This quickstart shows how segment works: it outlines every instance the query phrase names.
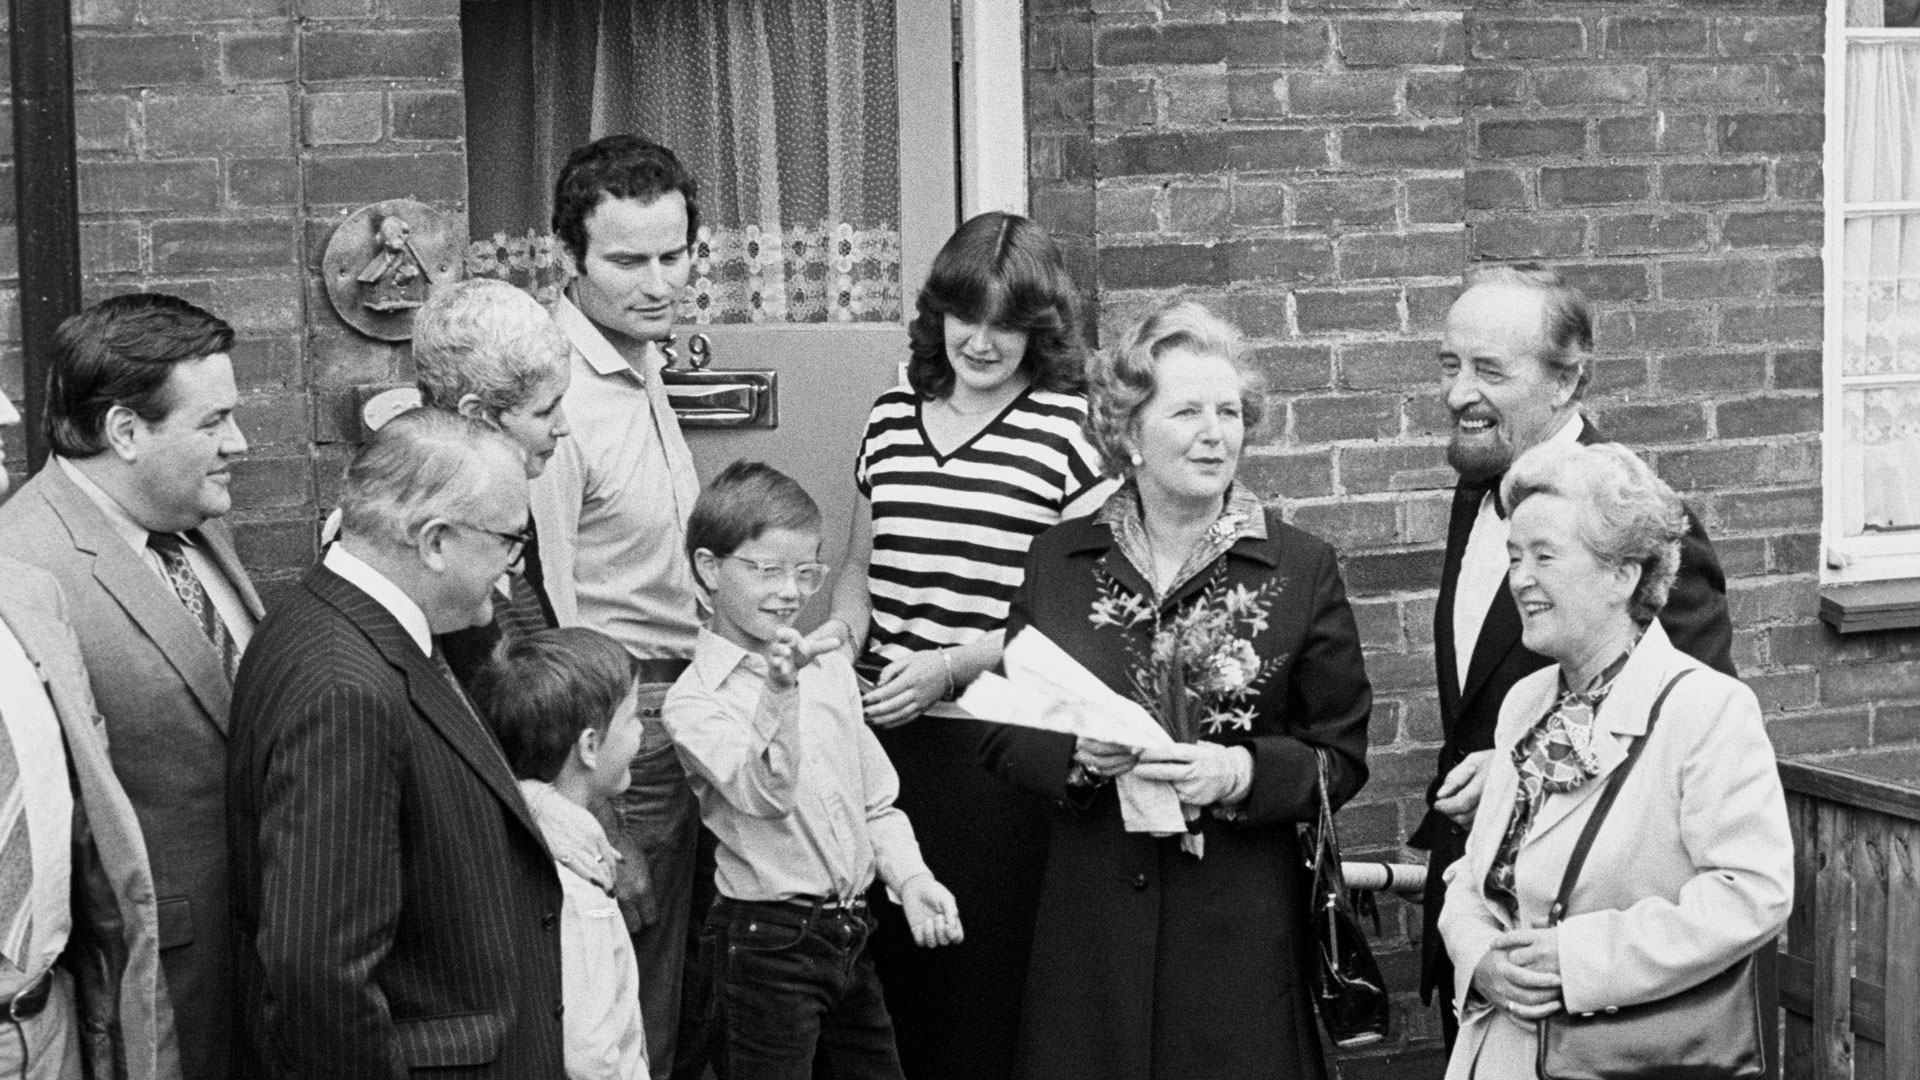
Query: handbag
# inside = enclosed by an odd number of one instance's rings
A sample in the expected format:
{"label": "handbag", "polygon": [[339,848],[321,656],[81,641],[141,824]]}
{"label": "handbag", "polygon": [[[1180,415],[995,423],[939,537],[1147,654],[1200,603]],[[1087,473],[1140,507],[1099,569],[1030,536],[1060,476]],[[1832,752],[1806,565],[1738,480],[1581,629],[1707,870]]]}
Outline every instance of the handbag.
{"label": "handbag", "polygon": [[[1317,823],[1297,826],[1309,879],[1306,903],[1314,947],[1307,966],[1306,982],[1319,1016],[1331,1040],[1342,1049],[1363,1046],[1383,1039],[1389,1031],[1389,998],[1377,964],[1359,924],[1359,914],[1345,884],[1333,812],[1328,795],[1328,751],[1315,746],[1320,807]],[[1362,893],[1362,905],[1373,907],[1371,894]]]}
{"label": "handbag", "polygon": [[[1695,1078],[1719,1080],[1743,1080],[1763,1075],[1762,1018],[1755,955],[1750,953],[1704,982],[1656,1001],[1578,1014],[1563,1011],[1540,1021],[1536,1069],[1541,1080],[1633,1080],[1637,1078]],[[1597,832],[1653,728],[1669,692],[1692,668],[1674,675],[1656,699],[1644,734],[1636,740],[1609,780],[1577,840],[1546,925],[1557,926],[1564,917],[1574,885]]]}

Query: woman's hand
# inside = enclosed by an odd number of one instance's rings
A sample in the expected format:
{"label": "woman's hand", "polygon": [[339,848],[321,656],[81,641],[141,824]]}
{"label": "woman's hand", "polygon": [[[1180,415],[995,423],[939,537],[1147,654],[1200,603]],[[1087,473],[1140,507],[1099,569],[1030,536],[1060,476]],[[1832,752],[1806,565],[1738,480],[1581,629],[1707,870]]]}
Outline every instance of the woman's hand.
{"label": "woman's hand", "polygon": [[1077,737],[1073,759],[1088,775],[1109,779],[1125,774],[1135,768],[1140,756],[1140,752],[1125,746],[1082,737]]}
{"label": "woman's hand", "polygon": [[911,721],[944,697],[949,688],[949,660],[943,659],[940,650],[928,650],[910,654],[890,664],[882,670],[874,688],[863,696],[862,701],[868,724],[880,728],[890,728]]}
{"label": "woman's hand", "polygon": [[1473,973],[1473,985],[1491,1004],[1522,1020],[1537,1021],[1563,1009],[1557,954],[1557,930],[1520,929],[1501,934],[1493,940]]}
{"label": "woman's hand", "polygon": [[1134,774],[1143,779],[1171,782],[1182,803],[1201,807],[1242,801],[1250,789],[1253,771],[1253,756],[1247,749],[1202,741],[1195,743],[1178,743],[1144,750]]}
{"label": "woman's hand", "polygon": [[931,873],[921,873],[908,880],[900,889],[902,904],[915,944],[927,948],[960,943],[964,936],[955,898],[948,889],[937,881]]}

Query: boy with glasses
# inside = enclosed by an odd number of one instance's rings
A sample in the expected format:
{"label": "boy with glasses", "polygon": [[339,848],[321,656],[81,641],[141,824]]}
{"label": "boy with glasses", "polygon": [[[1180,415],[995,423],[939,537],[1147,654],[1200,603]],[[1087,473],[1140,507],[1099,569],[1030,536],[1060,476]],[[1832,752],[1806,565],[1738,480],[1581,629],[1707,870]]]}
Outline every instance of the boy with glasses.
{"label": "boy with glasses", "polygon": [[834,1078],[901,1078],[890,1018],[866,947],[875,923],[864,896],[877,875],[902,904],[918,945],[957,944],[962,932],[953,896],[925,867],[907,817],[892,805],[899,789],[895,771],[864,722],[857,680],[836,639],[805,640],[793,625],[806,599],[824,585],[818,506],[795,481],[762,463],[735,462],[695,502],[685,543],[698,581],[712,596],[712,619],[699,635],[692,663],[667,695],[662,716],[692,781],[704,822],[718,839],[716,882],[719,893],[701,933],[701,963],[712,972],[712,1063],[721,1080],[811,1077],[816,1054]]}

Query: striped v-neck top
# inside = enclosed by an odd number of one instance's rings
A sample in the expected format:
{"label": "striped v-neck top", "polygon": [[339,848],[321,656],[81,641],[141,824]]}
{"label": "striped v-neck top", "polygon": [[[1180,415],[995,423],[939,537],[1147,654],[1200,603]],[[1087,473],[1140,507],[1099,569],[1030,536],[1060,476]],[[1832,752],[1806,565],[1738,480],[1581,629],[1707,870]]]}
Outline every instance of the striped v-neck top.
{"label": "striped v-neck top", "polygon": [[869,567],[872,620],[869,652],[888,663],[912,652],[966,643],[1005,625],[1011,599],[1021,583],[1025,555],[1033,537],[1063,519],[1096,510],[1114,487],[1100,476],[1100,459],[1081,429],[1088,410],[1084,396],[1027,389],[974,436],[943,456],[933,449],[922,422],[923,399],[904,386],[881,395],[872,410],[856,464],[856,485],[871,500],[873,543]]}

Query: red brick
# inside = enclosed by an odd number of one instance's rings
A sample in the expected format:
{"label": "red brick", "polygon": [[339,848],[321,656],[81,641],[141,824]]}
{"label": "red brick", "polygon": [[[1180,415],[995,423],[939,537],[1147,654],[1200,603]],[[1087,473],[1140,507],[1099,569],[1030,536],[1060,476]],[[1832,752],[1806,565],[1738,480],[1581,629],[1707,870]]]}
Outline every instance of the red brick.
{"label": "red brick", "polygon": [[1819,245],[1824,236],[1824,214],[1818,210],[1784,210],[1764,212],[1728,214],[1721,226],[1722,237],[1730,247],[1786,246]]}
{"label": "red brick", "polygon": [[73,0],[71,7],[72,24],[76,27],[94,27],[125,26],[133,23],[135,15],[135,0]]}
{"label": "red brick", "polygon": [[[1445,462],[1444,449],[1437,445],[1423,446],[1353,446],[1340,448],[1337,455],[1342,490],[1351,493],[1418,490],[1453,486],[1455,474]],[[1437,366],[1429,360],[1427,373],[1430,380],[1437,376]]]}
{"label": "red brick", "polygon": [[1707,64],[1675,63],[1666,67],[1659,89],[1660,100],[1671,102],[1734,103],[1743,104],[1774,99],[1775,91],[1770,68],[1764,64]]}
{"label": "red brick", "polygon": [[1217,64],[1226,60],[1230,34],[1228,26],[1217,24],[1166,24],[1155,26],[1113,26],[1096,31],[1095,53],[1098,64],[1108,66],[1140,65]]}
{"label": "red brick", "polygon": [[1778,389],[1815,389],[1823,386],[1823,367],[1821,354],[1817,351],[1781,350],[1775,354],[1773,362],[1773,385]]}
{"label": "red brick", "polygon": [[250,521],[237,524],[234,530],[235,547],[242,561],[251,571],[298,570],[312,565],[316,558],[317,532],[310,517],[300,519],[258,522]]}
{"label": "red brick", "polygon": [[1705,438],[1709,434],[1705,414],[1699,403],[1674,402],[1676,403],[1614,406],[1598,410],[1597,421],[1610,438],[1632,445],[1695,441]]}
{"label": "red brick", "polygon": [[1254,453],[1243,456],[1237,479],[1247,485],[1265,500],[1307,498],[1332,494],[1331,469],[1331,450],[1278,454]]}
{"label": "red brick", "polygon": [[[1027,104],[1029,125],[1039,127],[1066,124],[1083,124],[1097,117],[1096,88],[1093,82],[1083,78],[1035,79],[1029,86]],[[1151,116],[1152,100],[1149,95],[1147,106]]]}
{"label": "red brick", "polygon": [[1876,705],[1873,715],[1872,739],[1875,745],[1909,742],[1920,739],[1920,707],[1912,704],[1888,704],[1883,702]]}
{"label": "red brick", "polygon": [[1101,284],[1110,288],[1156,287],[1166,286],[1220,284],[1230,280],[1227,268],[1227,253],[1223,245],[1160,244],[1140,246],[1113,246],[1102,249],[1100,261]]}
{"label": "red brick", "polygon": [[260,207],[292,205],[295,201],[297,188],[295,167],[293,160],[280,158],[234,159],[227,163],[227,202],[233,207]]}
{"label": "red brick", "polygon": [[306,194],[309,205],[359,204],[386,199],[408,197],[430,202],[464,200],[466,189],[466,163],[463,153],[422,153],[418,154],[311,157],[306,163]]}
{"label": "red brick", "polygon": [[1632,214],[1595,218],[1593,223],[1595,252],[1602,255],[1619,255],[1698,251],[1706,249],[1710,238],[1709,220],[1704,214]]}
{"label": "red brick", "polygon": [[236,380],[241,389],[302,386],[301,343],[299,337],[243,337],[237,339],[230,353],[234,366]]}
{"label": "red brick", "polygon": [[[1093,81],[1092,116],[1101,123],[1121,125],[1142,125],[1152,123],[1156,115],[1156,100],[1153,80],[1149,78],[1102,78]],[[1088,80],[1077,78],[1060,80],[1029,80],[1029,93],[1037,98],[1042,95],[1046,87],[1062,83],[1085,88]]]}
{"label": "red brick", "polygon": [[1578,218],[1554,218],[1526,215],[1491,218],[1469,224],[1472,252],[1477,259],[1525,259],[1573,257],[1584,251],[1584,222]]}
{"label": "red brick", "polygon": [[1785,757],[1829,752],[1869,745],[1870,717],[1865,707],[1856,709],[1803,713],[1767,719],[1767,732],[1776,754]]}
{"label": "red brick", "polygon": [[1292,406],[1294,439],[1302,444],[1361,439],[1382,439],[1397,436],[1400,427],[1399,414],[1400,399],[1393,395],[1357,395],[1351,396],[1294,399]]}
{"label": "red brick", "polygon": [[1447,311],[1457,297],[1459,290],[1457,282],[1439,285],[1408,285],[1405,290],[1408,319],[1407,327],[1410,332],[1421,333],[1430,331],[1438,333]]}
{"label": "red brick", "polygon": [[1461,130],[1458,124],[1442,123],[1424,126],[1351,125],[1340,129],[1341,160],[1346,165],[1409,167],[1414,168],[1458,168],[1461,163]]}
{"label": "red brick", "polygon": [[1562,168],[1541,168],[1539,181],[1542,206],[1550,207],[1606,205],[1642,201],[1650,196],[1651,186],[1648,167],[1642,166],[1579,166]]}
{"label": "red brick", "polygon": [[1481,159],[1523,157],[1527,156],[1579,154],[1584,148],[1586,139],[1585,122],[1579,119],[1526,119],[1522,120],[1482,120],[1475,127]]}
{"label": "red brick", "polygon": [[1780,198],[1798,201],[1821,201],[1824,195],[1824,179],[1822,166],[1816,161],[1780,161],[1773,164],[1775,190]]}
{"label": "red brick", "polygon": [[1823,296],[1825,288],[1824,267],[1820,256],[1813,254],[1783,257],[1775,260],[1773,291],[1776,296],[1799,296],[1814,297]]}
{"label": "red brick", "polygon": [[89,212],[186,211],[216,209],[221,193],[218,163],[212,161],[83,161],[78,165],[81,208]]}
{"label": "red brick", "polygon": [[1584,26],[1579,20],[1512,17],[1485,15],[1476,10],[1469,16],[1473,58],[1494,60],[1565,59],[1583,56],[1586,47]]}
{"label": "red brick", "polygon": [[1823,331],[1821,307],[1817,304],[1791,305],[1777,301],[1751,305],[1731,303],[1721,305],[1722,337],[1729,343],[1818,342]]}
{"label": "red brick", "polygon": [[1322,280],[1329,276],[1333,267],[1333,254],[1328,240],[1317,237],[1301,237],[1234,242],[1225,245],[1227,281],[1270,280],[1292,283]]}
{"label": "red brick", "polygon": [[1816,486],[1794,489],[1741,492],[1736,495],[1721,495],[1716,500],[1717,516],[1723,527],[1730,530],[1773,529],[1796,526],[1818,526],[1821,519],[1821,490]]}
{"label": "red brick", "polygon": [[1464,58],[1462,25],[1458,15],[1443,14],[1438,16],[1416,17],[1402,16],[1390,19],[1347,19],[1336,22],[1337,52],[1348,67],[1460,64]]}
{"label": "red brick", "polygon": [[[269,458],[250,455],[235,463],[233,468],[232,493],[235,505],[245,507],[248,511],[285,510],[310,505],[312,501],[311,484],[311,464],[304,458]],[[240,416],[244,431],[245,417],[243,412]]]}
{"label": "red brick", "polygon": [[[133,102],[130,97],[121,95],[84,94],[77,97],[75,103],[76,148],[83,153],[124,153],[133,150]],[[10,153],[12,146],[11,107],[4,110],[6,148]]]}
{"label": "red brick", "polygon": [[154,96],[145,103],[145,128],[148,150],[158,156],[184,156],[218,151],[278,148],[291,152],[292,115],[286,90],[277,88],[261,92],[236,94]]}
{"label": "red brick", "polygon": [[1824,40],[1824,20],[1817,15],[1795,16],[1769,13],[1765,15],[1719,17],[1714,20],[1714,37],[1717,50],[1723,56],[1784,55],[1818,54]]}
{"label": "red brick", "polygon": [[1176,126],[1192,126],[1213,124],[1230,119],[1226,73],[1218,67],[1171,68],[1160,75],[1165,123]]}
{"label": "red brick", "polygon": [[1469,65],[1462,75],[1462,102],[1469,107],[1506,107],[1521,104],[1524,85],[1522,73],[1517,68],[1484,68]]}
{"label": "red brick", "polygon": [[1816,573],[1823,564],[1824,541],[1817,531],[1774,535],[1766,538],[1769,549],[1769,568],[1777,573]]}
{"label": "red brick", "polygon": [[1526,209],[1531,203],[1531,173],[1506,169],[1469,169],[1464,173],[1465,203],[1468,208],[1479,210],[1490,209]]}
{"label": "red brick", "polygon": [[[1287,77],[1268,71],[1229,71],[1227,76],[1228,104],[1230,118],[1239,120],[1282,119],[1290,115],[1287,99]],[[1151,102],[1149,98],[1147,118],[1143,122],[1151,121]],[[1103,122],[1123,122],[1107,120]]]}
{"label": "red brick", "polygon": [[283,82],[293,80],[295,73],[295,55],[294,36],[290,33],[228,33],[221,37],[222,67],[226,80],[233,82]]}
{"label": "red brick", "polygon": [[1337,251],[1341,278],[1350,281],[1377,278],[1403,279],[1409,277],[1443,276],[1457,274],[1462,264],[1464,235],[1462,231],[1451,229],[1441,232],[1347,235],[1338,240]]}
{"label": "red brick", "polygon": [[1720,436],[1724,438],[1742,438],[1818,432],[1822,426],[1821,402],[1818,397],[1767,396],[1720,402],[1716,410],[1716,421]]}
{"label": "red brick", "polygon": [[1679,491],[1686,492],[1749,485],[1762,476],[1770,482],[1803,483],[1818,480],[1818,456],[1802,444],[1769,445],[1765,444],[1707,444],[1678,450],[1663,450],[1659,455],[1659,475]]}
{"label": "red brick", "polygon": [[1604,396],[1610,399],[1631,400],[1645,392],[1651,386],[1647,360],[1643,357],[1599,357],[1590,361],[1591,380],[1587,395],[1590,401]]}
{"label": "red brick", "polygon": [[1155,186],[1144,188],[1102,188],[1095,192],[1095,231],[1101,233],[1154,232],[1158,230],[1157,210],[1159,189]]}
{"label": "red brick", "polygon": [[1304,181],[1295,186],[1295,224],[1301,226],[1392,224],[1395,220],[1393,182],[1383,179],[1353,179],[1332,181]]}
{"label": "red brick", "polygon": [[1465,180],[1457,175],[1443,177],[1411,178],[1406,181],[1406,210],[1408,222],[1412,224],[1458,224],[1465,219]]}
{"label": "red brick", "polygon": [[[1658,358],[1660,383],[1662,390],[1730,392],[1759,390],[1764,387],[1766,376],[1766,355],[1759,352],[1725,353],[1664,355]],[[1724,422],[1720,426],[1720,435],[1731,435]]]}
{"label": "red brick", "polygon": [[1690,163],[1661,165],[1659,170],[1662,196],[1669,201],[1691,203],[1718,202],[1759,199],[1765,197],[1766,187],[1765,165],[1760,163]]}
{"label": "red brick", "polygon": [[1122,135],[1098,147],[1099,171],[1102,177],[1160,174],[1196,174],[1224,172],[1231,169],[1280,170],[1320,167],[1327,161],[1325,134],[1310,130],[1284,129],[1229,132],[1178,132]]}
{"label": "red brick", "polygon": [[1438,347],[1434,341],[1415,340],[1411,341],[1366,341],[1344,344],[1338,349],[1339,384],[1342,389],[1361,390],[1424,388],[1433,385],[1436,370],[1434,359]]}
{"label": "red brick", "polygon": [[1416,71],[1408,75],[1404,101],[1408,112],[1414,118],[1436,119],[1459,118],[1463,111],[1462,73],[1457,70],[1440,71]]}
{"label": "red brick", "polygon": [[1216,233],[1228,223],[1230,206],[1229,192],[1224,186],[1185,184],[1175,184],[1166,190],[1167,228],[1172,233]]}
{"label": "red brick", "polygon": [[1272,66],[1318,66],[1326,61],[1331,51],[1329,25],[1324,19],[1287,21],[1236,20],[1228,24],[1227,59],[1229,66],[1265,67]]}
{"label": "red brick", "polygon": [[1359,288],[1355,289],[1302,289],[1295,292],[1296,318],[1302,335],[1350,331],[1378,331],[1397,330],[1400,326],[1400,291],[1396,288]]}
{"label": "red brick", "polygon": [[141,14],[144,20],[151,23],[182,22],[193,24],[222,21],[253,21],[285,18],[290,12],[290,0],[141,0]]}
{"label": "red brick", "polygon": [[1243,226],[1280,225],[1285,224],[1286,187],[1279,183],[1246,181],[1234,183],[1230,190],[1229,220],[1234,224]]}
{"label": "red brick", "polygon": [[[132,273],[140,270],[141,230],[139,223],[130,221],[82,221],[80,228],[82,272],[88,276],[121,273]],[[7,256],[7,272],[2,277],[15,277],[14,256],[16,244],[13,227],[8,226],[4,243]]]}
{"label": "red brick", "polygon": [[1537,68],[1532,75],[1536,100],[1544,107],[1569,106],[1636,104],[1646,101],[1648,88],[1647,69],[1639,65],[1599,65],[1557,68]]}
{"label": "red brick", "polygon": [[1231,133],[1229,137],[1227,163],[1229,168],[1245,171],[1291,171],[1326,167],[1329,161],[1326,135],[1320,130],[1284,130],[1251,130]]}
{"label": "red brick", "polygon": [[337,93],[317,93],[305,95],[303,101],[305,115],[304,138],[308,145],[350,144],[366,144],[378,142],[384,133],[386,105],[385,96],[377,90],[367,92]]}
{"label": "red brick", "polygon": [[1660,130],[1664,126],[1661,119],[1651,115],[1639,114],[1635,115],[1599,118],[1594,124],[1593,141],[1595,152],[1602,155],[1655,153],[1659,150]]}
{"label": "red brick", "polygon": [[80,35],[74,40],[74,68],[77,87],[126,87],[213,83],[218,61],[218,42],[209,35],[181,33],[143,33],[134,36]]}
{"label": "red brick", "polygon": [[460,75],[461,49],[458,30],[447,29],[358,31],[309,29],[304,33],[301,48],[301,76],[309,82],[363,79],[454,79]]}
{"label": "red brick", "polygon": [[174,219],[154,223],[151,236],[154,271],[165,274],[226,271],[238,268],[271,268],[292,266],[297,262],[296,233],[290,221],[231,221]]}
{"label": "red brick", "polygon": [[1393,115],[1398,107],[1399,77],[1394,73],[1339,72],[1335,73],[1309,73],[1292,75],[1287,78],[1287,96],[1291,114],[1303,117],[1380,117]]}
{"label": "red brick", "polygon": [[[1254,364],[1261,372],[1269,390],[1276,392],[1329,389],[1332,385],[1332,347],[1320,344],[1266,346],[1255,349],[1252,353]],[[1264,326],[1253,323],[1243,317],[1238,317],[1235,322],[1249,333],[1285,334],[1285,323],[1275,326]]]}
{"label": "red brick", "polygon": [[[1419,592],[1433,589],[1440,578],[1444,553],[1436,549],[1413,551],[1348,554],[1342,559],[1343,575],[1349,592],[1360,595],[1397,592]],[[1409,763],[1409,777],[1423,783],[1432,773],[1431,752],[1416,756],[1422,760]],[[1369,755],[1370,765],[1392,754]]]}
{"label": "red brick", "polygon": [[1767,572],[1766,543],[1765,537],[1732,537],[1720,536],[1714,540],[1715,552],[1727,577],[1731,578],[1763,575]]}
{"label": "red brick", "polygon": [[[1391,501],[1345,499],[1337,502],[1297,505],[1293,507],[1291,523],[1340,549],[1387,546],[1398,541],[1396,504]],[[1369,675],[1380,689],[1406,689],[1430,684],[1432,676],[1430,664],[1409,664],[1417,670],[1412,687],[1393,678],[1385,665],[1369,663]]]}
{"label": "red brick", "polygon": [[1708,46],[1708,22],[1704,18],[1661,16],[1625,16],[1608,18],[1603,23],[1604,49],[1608,55],[1632,57],[1704,56]]}
{"label": "red brick", "polygon": [[240,333],[277,333],[299,330],[303,321],[302,274],[290,268],[286,273],[270,274],[264,271],[255,271],[261,276],[247,277],[225,274],[215,277],[210,284],[206,306],[219,314]]}
{"label": "red brick", "polygon": [[1715,131],[1718,148],[1725,153],[1775,153],[1820,152],[1824,135],[1824,119],[1820,114],[1753,113],[1719,117],[1715,123]]}
{"label": "red brick", "polygon": [[1666,299],[1755,298],[1766,294],[1771,269],[1764,260],[1716,257],[1702,260],[1675,260],[1661,263],[1661,296]]}
{"label": "red brick", "polygon": [[459,13],[461,0],[380,0],[384,14],[391,18],[401,19],[414,18],[456,18]]}

